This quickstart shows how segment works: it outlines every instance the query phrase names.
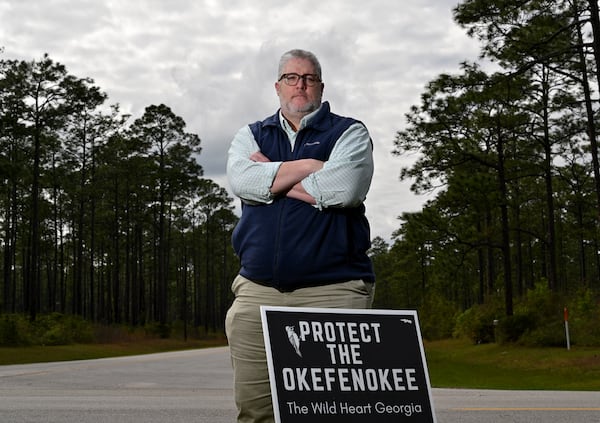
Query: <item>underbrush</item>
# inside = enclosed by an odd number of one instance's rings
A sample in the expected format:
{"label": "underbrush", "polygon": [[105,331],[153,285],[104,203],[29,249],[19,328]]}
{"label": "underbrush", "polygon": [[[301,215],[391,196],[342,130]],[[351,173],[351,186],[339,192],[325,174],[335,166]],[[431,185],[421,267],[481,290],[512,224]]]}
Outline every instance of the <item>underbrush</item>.
{"label": "underbrush", "polygon": [[515,302],[513,316],[506,316],[504,306],[500,299],[492,299],[485,304],[473,306],[457,317],[453,335],[458,338],[466,338],[477,344],[492,343],[507,344],[512,343],[525,346],[558,347],[566,344],[566,336],[563,310],[568,309],[568,325],[571,344],[583,346],[600,346],[600,308],[597,297],[589,290],[578,292],[571,297],[560,296],[549,290],[545,284],[539,284],[533,289],[529,290],[523,298]]}
{"label": "underbrush", "polygon": [[124,325],[105,325],[93,323],[85,320],[79,316],[52,313],[44,315],[39,315],[33,321],[23,314],[6,314],[0,315],[0,347],[56,346],[78,344],[121,344],[146,342],[150,340],[161,340],[173,339],[213,341],[216,345],[224,343],[224,335],[220,333],[212,333],[200,328],[191,328],[185,327],[179,322],[167,325],[163,325],[156,323],[150,323],[143,326],[131,327]]}
{"label": "underbrush", "polygon": [[0,317],[0,346],[65,345],[75,343],[88,343],[94,341],[94,334],[92,325],[81,318],[77,316],[69,316],[58,313],[53,313],[45,315],[40,315],[33,321],[23,315],[17,314],[5,314]]}

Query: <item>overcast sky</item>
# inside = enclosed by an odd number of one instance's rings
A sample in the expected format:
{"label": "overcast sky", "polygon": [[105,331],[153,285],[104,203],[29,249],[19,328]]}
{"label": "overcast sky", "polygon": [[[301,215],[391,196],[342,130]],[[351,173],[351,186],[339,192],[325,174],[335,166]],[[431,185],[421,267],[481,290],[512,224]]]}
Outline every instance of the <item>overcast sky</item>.
{"label": "overcast sky", "polygon": [[333,112],[357,118],[366,124],[374,140],[376,171],[366,204],[373,237],[380,236],[387,240],[399,226],[398,216],[404,212],[419,210],[425,199],[409,192],[410,181],[399,182],[400,167],[410,162],[410,158],[398,158],[391,154],[395,133],[405,125],[404,116],[411,106],[418,103],[425,84],[443,72],[457,73],[461,61],[477,59],[479,45],[451,20],[451,12],[456,0],[254,0],[0,0],[0,47],[4,47],[3,59],[39,60],[47,52],[53,61],[62,63],[70,73],[80,78],[89,77],[108,95],[110,104],[119,103],[122,111],[139,118],[146,106],[164,103],[187,122],[187,131],[200,135],[203,150],[199,160],[207,177],[229,189],[225,174],[226,152],[232,136],[243,125],[263,118],[277,111],[278,100],[273,86],[280,54],[294,47],[313,51],[321,61],[325,85],[324,100],[330,101]]}

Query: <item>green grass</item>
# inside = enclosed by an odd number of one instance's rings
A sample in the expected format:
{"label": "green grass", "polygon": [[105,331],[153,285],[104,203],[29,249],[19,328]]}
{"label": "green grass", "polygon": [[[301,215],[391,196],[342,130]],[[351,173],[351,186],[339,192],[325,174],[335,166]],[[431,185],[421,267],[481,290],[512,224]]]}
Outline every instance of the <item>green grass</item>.
{"label": "green grass", "polygon": [[[600,348],[588,348],[574,346],[570,351],[565,348],[531,348],[512,345],[499,345],[495,344],[473,345],[467,341],[455,340],[425,342],[425,350],[432,387],[488,389],[557,390],[600,390]],[[184,341],[173,339],[140,339],[132,341],[97,344],[83,344],[62,346],[0,347],[0,365],[88,359],[143,354],[226,345],[226,339],[217,337],[213,339]]]}
{"label": "green grass", "polygon": [[0,347],[0,365],[21,364],[44,362],[80,360],[134,355],[200,348],[226,345],[225,338],[216,338],[207,340],[191,340],[187,341],[171,339],[148,339],[115,343],[89,344],[82,344],[51,346],[9,347]]}
{"label": "green grass", "polygon": [[572,347],[571,351],[564,348],[532,348],[509,345],[486,344],[482,345],[474,345],[466,341],[452,340],[426,342],[425,349],[432,387],[491,389],[556,390],[600,390],[600,348]]}

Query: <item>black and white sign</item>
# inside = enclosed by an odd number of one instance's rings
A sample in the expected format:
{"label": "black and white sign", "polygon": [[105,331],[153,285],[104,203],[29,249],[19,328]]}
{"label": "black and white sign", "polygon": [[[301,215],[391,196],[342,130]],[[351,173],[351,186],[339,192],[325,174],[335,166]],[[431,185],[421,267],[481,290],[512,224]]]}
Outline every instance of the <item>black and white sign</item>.
{"label": "black and white sign", "polygon": [[276,423],[313,422],[326,423],[385,422],[436,423],[432,402],[431,391],[421,335],[416,311],[306,308],[262,306],[261,313]]}

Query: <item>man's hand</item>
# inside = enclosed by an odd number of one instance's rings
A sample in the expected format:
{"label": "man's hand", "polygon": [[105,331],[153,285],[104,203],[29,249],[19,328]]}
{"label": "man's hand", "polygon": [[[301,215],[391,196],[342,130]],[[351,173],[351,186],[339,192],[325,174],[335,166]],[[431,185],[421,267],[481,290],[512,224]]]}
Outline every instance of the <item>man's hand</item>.
{"label": "man's hand", "polygon": [[271,187],[271,192],[276,195],[285,194],[286,196],[291,189],[309,175],[320,170],[323,166],[324,162],[314,159],[300,159],[298,160],[288,161],[281,164]]}
{"label": "man's hand", "polygon": [[[304,201],[310,204],[316,204],[316,200],[305,191],[300,182],[309,175],[319,170],[323,167],[324,162],[316,159],[301,159],[282,163],[270,189],[273,194],[278,195],[285,193],[286,196]],[[250,155],[250,160],[257,162],[271,162],[271,160],[260,151],[256,151]]]}

